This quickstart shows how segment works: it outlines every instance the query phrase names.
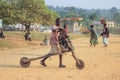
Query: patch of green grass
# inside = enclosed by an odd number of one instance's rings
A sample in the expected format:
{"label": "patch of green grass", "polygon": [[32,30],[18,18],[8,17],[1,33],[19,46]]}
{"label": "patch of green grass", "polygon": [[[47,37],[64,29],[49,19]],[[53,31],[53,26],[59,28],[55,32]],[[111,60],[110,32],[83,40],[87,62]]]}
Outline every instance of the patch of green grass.
{"label": "patch of green grass", "polygon": [[[48,39],[50,37],[50,33],[46,33],[36,32],[31,32],[31,36],[32,40],[37,40],[42,41],[46,35],[47,37],[48,35]],[[24,38],[25,32],[17,32],[11,31],[8,31],[4,32],[5,37],[6,36],[9,36],[17,38]]]}
{"label": "patch of green grass", "polygon": [[[15,48],[19,48],[19,46],[20,44],[15,43],[11,40],[13,39],[10,39],[10,38],[14,38],[14,41],[16,37],[17,41],[19,41],[19,39],[25,39],[24,38],[25,32],[18,32],[10,31],[12,32],[8,31],[5,31],[4,34],[6,38],[4,40],[0,40],[0,48],[6,48],[10,49]],[[45,37],[46,36],[47,36],[49,40],[50,36],[51,33],[47,33],[35,32],[31,32],[31,37],[33,42],[34,40],[38,41],[42,41]],[[79,34],[69,33],[70,39],[73,40],[81,37],[85,37],[89,35]],[[23,41],[23,44],[29,45],[31,44],[24,43]],[[9,36],[9,39],[8,38]],[[21,41],[22,40],[20,40],[20,41]],[[16,45],[13,45],[14,44]],[[21,43],[21,45],[22,45],[22,44]],[[24,46],[23,45],[23,47],[24,47]]]}
{"label": "patch of green grass", "polygon": [[[46,35],[47,36],[49,40],[50,36],[51,33],[47,33],[35,32],[31,32],[31,36],[32,40],[37,40],[42,41]],[[9,31],[3,33],[5,33],[5,36],[10,36],[13,37],[11,36],[18,38],[24,38],[25,32],[7,32]],[[89,35],[79,34],[69,33],[69,35],[72,40],[78,38],[83,37],[87,37]]]}
{"label": "patch of green grass", "polygon": [[12,45],[14,44],[10,41],[3,39],[5,40],[0,40],[0,48],[10,48],[8,49],[16,48],[18,46],[16,45]]}
{"label": "patch of green grass", "polygon": [[4,35],[7,36],[20,37],[18,38],[24,37],[25,33],[26,32],[18,32],[10,31],[6,31],[5,30]]}
{"label": "patch of green grass", "polygon": [[50,34],[51,33],[44,33],[36,32],[32,32],[31,35],[32,40],[37,40],[42,41],[45,37],[46,36],[47,36],[49,40]]}

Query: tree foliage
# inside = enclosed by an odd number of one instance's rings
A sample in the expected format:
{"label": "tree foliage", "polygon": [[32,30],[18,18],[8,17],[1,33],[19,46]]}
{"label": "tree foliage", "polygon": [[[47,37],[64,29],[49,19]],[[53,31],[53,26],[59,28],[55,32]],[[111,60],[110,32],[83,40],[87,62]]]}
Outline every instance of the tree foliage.
{"label": "tree foliage", "polygon": [[82,21],[78,21],[83,23],[87,26],[93,21],[99,21],[101,17],[103,17],[110,21],[114,21],[115,22],[120,23],[119,19],[120,21],[120,14],[119,16],[120,12],[120,9],[118,9],[115,7],[112,8],[107,10],[105,9],[85,9],[73,7],[59,7],[47,6],[50,8],[54,10],[62,17],[81,17],[84,19]]}
{"label": "tree foliage", "polygon": [[12,24],[21,23],[27,27],[25,28],[29,28],[31,24],[37,23],[38,24],[46,25],[50,25],[54,23],[54,21],[58,16],[58,14],[54,11],[50,10],[45,4],[44,0],[1,0],[0,3],[0,15],[1,19],[3,19],[4,24]]}
{"label": "tree foliage", "polygon": [[9,3],[5,1],[1,1],[0,4],[0,18],[4,20],[2,21],[6,24],[14,23],[14,15],[13,6]]}

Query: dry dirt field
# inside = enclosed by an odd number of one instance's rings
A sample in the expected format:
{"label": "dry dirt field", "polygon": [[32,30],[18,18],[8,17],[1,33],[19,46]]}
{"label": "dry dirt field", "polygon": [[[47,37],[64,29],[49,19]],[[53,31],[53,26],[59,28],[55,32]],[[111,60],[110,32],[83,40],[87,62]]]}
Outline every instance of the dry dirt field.
{"label": "dry dirt field", "polygon": [[[50,46],[37,46],[25,48],[5,50],[0,51],[0,80],[120,80],[120,35],[110,35],[109,42],[109,46],[106,48],[104,48],[102,43],[102,39],[100,36],[99,40],[99,44],[95,47],[89,47],[89,38],[80,38],[72,41],[75,48],[75,52],[77,57],[81,59],[85,62],[85,66],[84,69],[80,70],[76,68],[74,59],[72,57],[70,52],[65,54],[63,58],[63,63],[68,67],[64,68],[58,68],[59,60],[58,61],[58,56],[54,56],[50,58],[46,61],[47,67],[44,67],[39,64],[40,60],[38,60],[31,62],[31,65],[27,68],[22,68],[19,63],[20,58],[25,56],[29,58],[31,58],[38,57],[47,53],[48,51],[49,53]],[[14,43],[13,45],[15,45]]]}

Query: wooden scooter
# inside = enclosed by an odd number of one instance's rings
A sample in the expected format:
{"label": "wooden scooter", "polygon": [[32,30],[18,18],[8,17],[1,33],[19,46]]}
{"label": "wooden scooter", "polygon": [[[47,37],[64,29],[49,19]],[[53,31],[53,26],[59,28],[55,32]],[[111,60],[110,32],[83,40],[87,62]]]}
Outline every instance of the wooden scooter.
{"label": "wooden scooter", "polygon": [[[71,42],[68,35],[67,38],[65,38],[63,37],[63,33],[61,29],[61,37],[59,37],[59,43],[61,48],[64,47],[64,48],[67,48],[67,51],[64,51],[64,52],[71,52],[72,53],[72,56],[74,58],[75,61],[75,64],[78,69],[83,69],[85,65],[84,62],[81,59],[79,59],[75,56],[74,50]],[[37,57],[37,58],[27,58],[27,57],[23,57],[20,59],[20,65],[25,68],[28,67],[32,61],[34,61],[45,57],[45,56]],[[63,51],[62,52],[63,52]],[[58,54],[59,55],[59,54]]]}

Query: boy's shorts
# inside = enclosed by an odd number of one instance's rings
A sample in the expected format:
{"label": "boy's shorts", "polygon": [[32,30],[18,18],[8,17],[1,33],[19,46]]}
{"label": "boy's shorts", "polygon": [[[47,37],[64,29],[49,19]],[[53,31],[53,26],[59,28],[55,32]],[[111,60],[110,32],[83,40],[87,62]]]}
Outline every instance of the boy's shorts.
{"label": "boy's shorts", "polygon": [[51,45],[51,49],[49,53],[50,54],[54,55],[61,54],[62,54],[60,49],[59,49],[58,45]]}

